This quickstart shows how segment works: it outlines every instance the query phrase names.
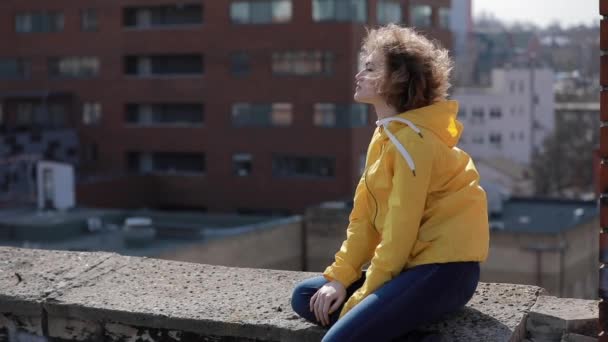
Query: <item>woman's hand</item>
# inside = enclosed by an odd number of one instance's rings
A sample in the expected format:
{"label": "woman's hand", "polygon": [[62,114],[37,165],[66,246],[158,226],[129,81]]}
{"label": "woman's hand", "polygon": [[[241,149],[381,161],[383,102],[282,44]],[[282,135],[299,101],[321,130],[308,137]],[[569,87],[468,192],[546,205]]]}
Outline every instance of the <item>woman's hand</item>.
{"label": "woman's hand", "polygon": [[326,326],[330,324],[329,315],[339,308],[345,299],[346,295],[346,290],[342,284],[339,281],[335,280],[326,284],[317,291],[312,297],[310,301],[310,311],[314,311],[317,321]]}

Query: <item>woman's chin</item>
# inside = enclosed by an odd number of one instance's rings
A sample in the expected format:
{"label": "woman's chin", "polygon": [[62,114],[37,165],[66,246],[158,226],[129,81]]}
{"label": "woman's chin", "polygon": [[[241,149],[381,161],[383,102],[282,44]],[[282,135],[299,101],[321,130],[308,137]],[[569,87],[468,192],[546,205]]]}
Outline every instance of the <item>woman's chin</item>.
{"label": "woman's chin", "polygon": [[371,103],[368,101],[366,101],[366,99],[356,92],[355,93],[353,97],[354,101],[360,103]]}

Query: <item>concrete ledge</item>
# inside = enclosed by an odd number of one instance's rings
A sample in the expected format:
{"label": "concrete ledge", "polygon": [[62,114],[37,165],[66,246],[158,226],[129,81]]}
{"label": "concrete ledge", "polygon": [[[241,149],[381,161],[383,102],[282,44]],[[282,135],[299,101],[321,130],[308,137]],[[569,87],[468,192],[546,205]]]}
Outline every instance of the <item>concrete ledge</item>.
{"label": "concrete ledge", "polygon": [[[204,338],[215,341],[319,341],[327,330],[299,318],[291,309],[290,298],[292,290],[298,282],[320,274],[313,273],[227,267],[124,256],[111,253],[88,253],[0,247],[0,338],[24,332],[29,334],[67,340],[122,341],[138,336],[147,341],[196,341]],[[543,292],[542,288],[519,285],[482,283],[466,309],[438,324],[426,327],[422,330],[440,330],[450,341],[522,341],[526,334],[525,324],[528,313]]]}

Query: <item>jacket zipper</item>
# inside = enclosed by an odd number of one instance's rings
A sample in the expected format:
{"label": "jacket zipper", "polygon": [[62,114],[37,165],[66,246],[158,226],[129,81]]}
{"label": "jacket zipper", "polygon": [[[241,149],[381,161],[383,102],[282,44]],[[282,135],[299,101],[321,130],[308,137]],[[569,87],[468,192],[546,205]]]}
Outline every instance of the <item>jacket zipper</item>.
{"label": "jacket zipper", "polygon": [[[372,223],[372,225],[376,231],[377,229],[375,222],[377,217],[378,211],[378,204],[376,199],[373,193],[370,189],[367,182],[367,175],[369,168],[367,168],[365,172],[364,179],[365,184],[367,190],[372,197],[374,201],[375,205],[375,212],[374,217]],[[379,159],[382,157],[384,146],[384,144],[381,144],[381,151]]]}

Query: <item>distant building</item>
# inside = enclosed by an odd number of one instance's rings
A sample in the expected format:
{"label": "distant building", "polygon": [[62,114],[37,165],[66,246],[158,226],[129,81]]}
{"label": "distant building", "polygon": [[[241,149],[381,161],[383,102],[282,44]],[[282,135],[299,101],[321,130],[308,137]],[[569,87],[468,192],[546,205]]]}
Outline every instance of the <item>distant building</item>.
{"label": "distant building", "polygon": [[459,120],[463,122],[465,127],[459,145],[475,158],[490,159],[499,157],[511,159],[528,166],[531,161],[533,150],[542,151],[542,144],[545,138],[555,130],[553,86],[553,72],[548,69],[497,69],[492,72],[492,83],[490,87],[479,88],[467,87],[455,88],[452,97],[460,102]]}
{"label": "distant building", "polygon": [[[249,0],[111,1],[58,3],[29,0],[5,0],[0,2],[0,52],[0,132],[0,139],[21,128],[28,132],[41,123],[47,126],[73,129],[78,138],[78,150],[58,140],[49,153],[77,156],[77,201],[86,205],[121,207],[141,207],[249,213],[293,213],[319,202],[350,197],[360,175],[360,166],[371,135],[373,115],[367,106],[353,103],[354,77],[359,67],[358,51],[367,26],[392,22],[413,26],[452,48],[452,36],[449,28],[450,0],[287,0],[265,1]],[[7,152],[0,151],[0,160],[21,153],[24,142]]]}
{"label": "distant building", "polygon": [[187,212],[173,213],[145,210],[123,210],[78,208],[63,212],[34,210],[29,208],[0,209],[0,246],[73,251],[103,251],[127,255],[240,267],[253,267],[298,270],[302,268],[301,235],[301,218],[297,216],[291,217],[269,217],[234,215],[203,214]]}
{"label": "distant building", "polygon": [[565,188],[557,189],[564,195],[577,198],[585,196],[593,196],[595,189],[595,179],[593,164],[593,152],[579,153],[579,151],[594,151],[600,142],[600,102],[557,102],[555,109],[557,141],[562,141],[569,150],[565,151],[562,147],[562,152],[558,157],[554,158],[556,163],[567,162],[568,168],[562,171],[565,180]]}
{"label": "distant building", "polygon": [[453,58],[455,62],[455,68],[453,69],[454,79],[457,84],[471,84],[472,69],[475,61],[471,61],[471,35],[473,31],[472,0],[452,0],[451,4],[450,23],[450,27],[453,37]]}
{"label": "distant building", "polygon": [[510,195],[517,196],[532,196],[535,191],[531,168],[506,158],[498,157],[496,158],[475,160],[475,166],[479,173],[482,182],[493,183],[505,189]]}
{"label": "distant building", "polygon": [[593,299],[597,298],[597,290],[598,274],[597,270],[599,213],[596,201],[564,200],[533,198],[503,198],[498,199],[503,202],[498,206],[490,202],[490,208],[501,208],[490,213],[491,242],[489,258],[482,266],[481,280],[487,282],[502,282],[535,285],[545,288],[554,296]]}

